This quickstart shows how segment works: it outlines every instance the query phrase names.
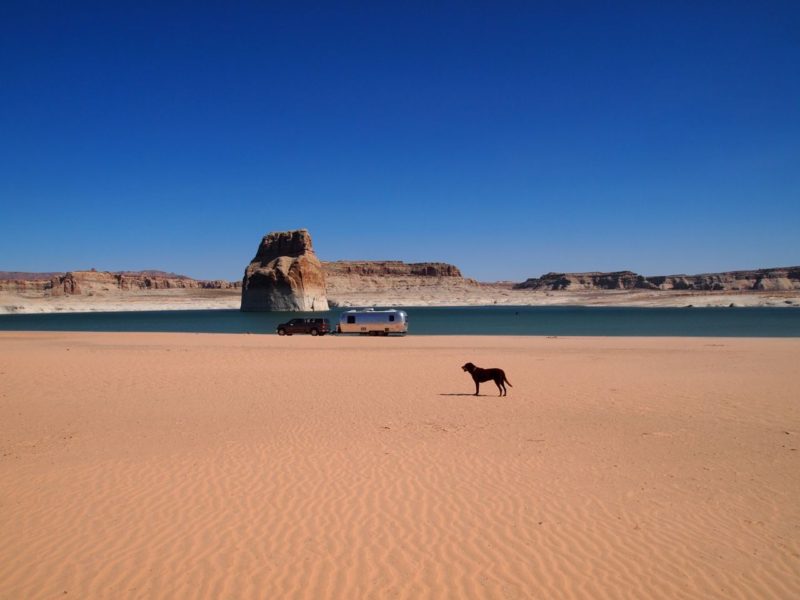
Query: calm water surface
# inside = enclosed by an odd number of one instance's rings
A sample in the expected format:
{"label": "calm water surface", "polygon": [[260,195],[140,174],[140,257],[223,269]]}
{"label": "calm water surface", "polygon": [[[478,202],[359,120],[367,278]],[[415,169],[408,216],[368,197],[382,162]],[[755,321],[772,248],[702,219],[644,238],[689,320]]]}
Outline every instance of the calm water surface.
{"label": "calm water surface", "polygon": [[[571,336],[712,336],[735,337],[800,337],[800,308],[650,308],[606,307],[504,307],[415,307],[402,309],[409,313],[409,335],[548,335]],[[277,325],[297,315],[292,313],[244,313],[237,310],[182,311],[0,315],[0,330],[57,331],[105,331],[240,333],[274,333]],[[307,315],[327,317],[335,324],[344,308]]]}

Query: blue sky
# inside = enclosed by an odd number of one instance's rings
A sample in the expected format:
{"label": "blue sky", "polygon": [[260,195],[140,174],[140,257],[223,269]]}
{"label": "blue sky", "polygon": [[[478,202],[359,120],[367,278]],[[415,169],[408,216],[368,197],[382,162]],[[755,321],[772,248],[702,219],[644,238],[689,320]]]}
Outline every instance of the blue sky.
{"label": "blue sky", "polygon": [[549,271],[633,270],[650,276],[800,264],[800,2],[600,2],[306,3],[280,2],[5,2],[0,6],[0,270],[28,271],[162,269],[201,278],[239,279],[265,232],[306,227],[322,260],[381,259],[452,262],[479,280],[520,280]]}

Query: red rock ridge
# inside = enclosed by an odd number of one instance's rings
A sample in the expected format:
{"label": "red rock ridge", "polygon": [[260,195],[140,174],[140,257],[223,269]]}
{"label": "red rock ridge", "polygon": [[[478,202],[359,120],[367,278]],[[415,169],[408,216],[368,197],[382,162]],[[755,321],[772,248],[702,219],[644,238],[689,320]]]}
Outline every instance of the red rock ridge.
{"label": "red rock ridge", "polygon": [[635,289],[697,291],[786,291],[800,289],[800,267],[788,267],[691,275],[643,276],[630,271],[573,273],[548,273],[539,278],[532,278],[514,286],[515,289],[543,290],[629,290]]}
{"label": "red rock ridge", "polygon": [[454,265],[439,262],[407,263],[400,261],[341,261],[327,262],[323,261],[322,266],[327,276],[347,276],[351,275],[364,276],[409,276],[432,277],[462,277],[460,270]]}
{"label": "red rock ridge", "polygon": [[154,271],[134,272],[110,272],[90,270],[69,272],[62,274],[49,273],[45,274],[10,272],[0,272],[0,291],[22,294],[37,294],[49,296],[80,295],[86,293],[100,291],[127,291],[173,289],[234,289],[240,287],[241,283],[218,280],[196,280],[185,276]]}

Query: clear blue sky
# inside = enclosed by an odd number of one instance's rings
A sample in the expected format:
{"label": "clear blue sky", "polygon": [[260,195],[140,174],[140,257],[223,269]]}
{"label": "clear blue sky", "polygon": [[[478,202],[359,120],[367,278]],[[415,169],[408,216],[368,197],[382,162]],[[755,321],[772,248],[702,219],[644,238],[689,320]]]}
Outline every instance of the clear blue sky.
{"label": "clear blue sky", "polygon": [[631,269],[647,275],[800,264],[800,2],[361,2],[47,2],[6,0],[0,3],[0,270],[54,271],[90,268],[109,270],[157,268],[201,278],[239,279],[265,232],[306,227],[321,259],[387,259],[454,262],[468,276],[484,280],[520,280],[546,272]]}

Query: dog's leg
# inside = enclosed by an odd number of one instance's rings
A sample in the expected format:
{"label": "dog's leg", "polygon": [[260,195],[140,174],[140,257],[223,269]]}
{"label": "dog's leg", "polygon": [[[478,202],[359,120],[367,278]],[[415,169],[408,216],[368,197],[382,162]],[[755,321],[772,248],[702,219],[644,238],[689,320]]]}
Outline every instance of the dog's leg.
{"label": "dog's leg", "polygon": [[475,382],[476,386],[476,390],[475,395],[478,396],[479,394],[479,385],[480,385],[478,381],[476,380]]}

